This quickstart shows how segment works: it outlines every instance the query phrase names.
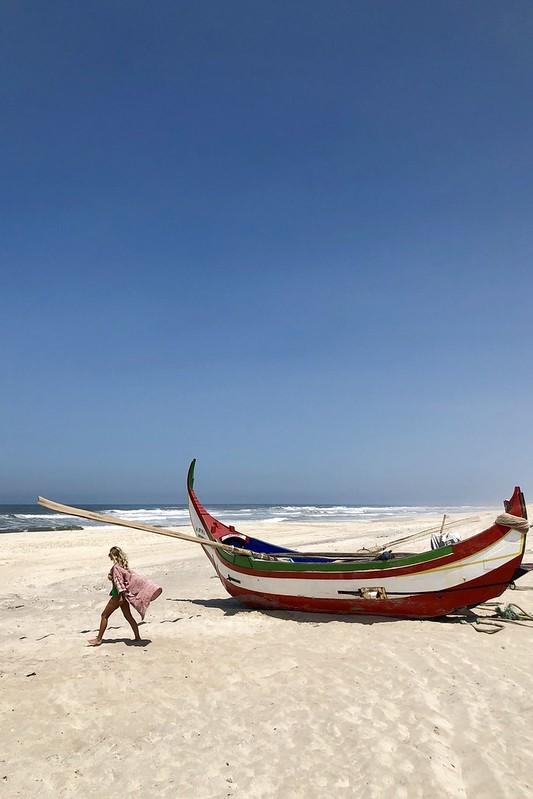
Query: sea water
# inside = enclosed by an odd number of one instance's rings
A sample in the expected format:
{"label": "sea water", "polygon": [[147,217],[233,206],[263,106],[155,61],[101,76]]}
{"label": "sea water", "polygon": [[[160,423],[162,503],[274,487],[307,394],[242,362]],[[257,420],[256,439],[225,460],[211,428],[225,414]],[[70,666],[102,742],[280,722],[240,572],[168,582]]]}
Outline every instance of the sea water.
{"label": "sea water", "polygon": [[[432,506],[358,505],[342,505],[218,504],[207,506],[210,514],[226,523],[236,525],[257,521],[316,524],[325,522],[368,521],[397,517],[440,515],[447,513],[469,514],[481,510],[473,506],[448,507]],[[0,533],[34,531],[73,530],[93,526],[99,523],[50,511],[38,505],[0,505]],[[161,527],[181,527],[190,525],[187,505],[168,504],[89,505],[83,504],[86,509],[133,521]]]}

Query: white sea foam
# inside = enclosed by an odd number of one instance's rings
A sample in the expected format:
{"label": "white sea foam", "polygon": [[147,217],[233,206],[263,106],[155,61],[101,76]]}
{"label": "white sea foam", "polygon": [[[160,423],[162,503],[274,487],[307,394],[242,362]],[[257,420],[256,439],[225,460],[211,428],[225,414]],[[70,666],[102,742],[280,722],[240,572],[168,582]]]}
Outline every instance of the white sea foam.
{"label": "white sea foam", "polygon": [[[295,523],[318,524],[330,521],[377,520],[395,516],[406,517],[412,515],[439,515],[445,513],[476,513],[481,509],[471,506],[447,507],[436,506],[352,505],[343,504],[327,505],[264,504],[258,505],[213,505],[206,505],[213,516],[228,524],[250,523],[265,521],[290,524]],[[42,511],[36,506],[0,506],[0,532],[23,531],[38,528],[60,528],[70,525],[88,527],[99,523],[74,516]],[[178,527],[189,525],[188,507],[172,505],[154,505],[154,507],[139,506],[115,507],[91,506],[98,512],[130,521],[156,525],[163,527]]]}
{"label": "white sea foam", "polygon": [[13,514],[14,518],[23,519],[37,519],[41,520],[45,519],[49,520],[56,519],[75,518],[74,517],[65,515],[67,514],[51,513],[46,513],[42,513],[30,514]]}

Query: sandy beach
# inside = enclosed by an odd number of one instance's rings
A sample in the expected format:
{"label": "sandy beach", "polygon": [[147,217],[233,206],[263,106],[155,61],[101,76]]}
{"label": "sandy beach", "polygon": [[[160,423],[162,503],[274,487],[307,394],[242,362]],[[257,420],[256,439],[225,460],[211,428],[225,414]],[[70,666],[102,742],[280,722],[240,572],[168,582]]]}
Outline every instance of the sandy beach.
{"label": "sandy beach", "polygon": [[[200,546],[123,528],[100,527],[71,532],[18,533],[1,535],[0,693],[1,701],[0,797],[96,797],[118,795],[215,799],[361,797],[378,799],[525,797],[532,795],[533,629],[509,623],[496,635],[479,634],[469,624],[247,611],[226,594]],[[109,591],[107,551],[115,543],[127,550],[132,567],[163,585],[163,595],[151,605],[141,630],[144,645],[131,645],[131,632],[119,610],[111,619],[102,647],[87,648],[86,639],[93,637]],[[293,547],[308,545],[344,550],[420,529],[440,520],[412,518],[379,522],[324,523],[310,526],[257,523],[245,531]],[[514,602],[533,614],[533,576],[528,575],[498,601]],[[481,513],[470,534],[489,526],[499,509]]]}

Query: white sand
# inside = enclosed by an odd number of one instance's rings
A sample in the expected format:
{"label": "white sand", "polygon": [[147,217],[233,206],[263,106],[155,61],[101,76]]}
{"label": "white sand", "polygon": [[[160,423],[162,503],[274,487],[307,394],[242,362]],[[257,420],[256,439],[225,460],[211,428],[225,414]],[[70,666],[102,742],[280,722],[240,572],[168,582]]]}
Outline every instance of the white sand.
{"label": "white sand", "polygon": [[[533,629],[510,624],[496,635],[484,635],[464,624],[421,621],[384,620],[247,611],[226,594],[199,546],[134,531],[103,527],[68,533],[1,534],[0,661],[0,797],[169,797],[173,799],[363,797],[367,799],[525,797],[533,796]],[[119,610],[111,619],[104,645],[95,649],[84,646],[87,638],[94,636],[109,591],[107,551],[115,543],[125,547],[133,567],[162,584],[165,593],[151,606],[141,632],[151,642],[142,647],[129,645],[130,630]],[[256,535],[292,546],[303,544],[347,550],[382,535],[429,526],[426,518],[379,523],[323,524],[305,527],[267,523],[252,526]],[[500,602],[515,602],[533,614],[533,576],[525,576]],[[496,512],[490,512],[471,528],[471,534],[489,525]]]}

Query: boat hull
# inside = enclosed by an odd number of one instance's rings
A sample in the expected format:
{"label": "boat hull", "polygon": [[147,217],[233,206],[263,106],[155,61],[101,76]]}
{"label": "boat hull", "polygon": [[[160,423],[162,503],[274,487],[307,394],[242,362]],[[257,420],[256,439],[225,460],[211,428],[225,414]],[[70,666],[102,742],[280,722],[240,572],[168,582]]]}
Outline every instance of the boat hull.
{"label": "boat hull", "polygon": [[405,597],[397,597],[385,599],[365,599],[361,597],[338,598],[309,595],[266,593],[244,588],[231,581],[219,576],[227,592],[249,608],[267,610],[289,610],[307,613],[342,614],[355,615],[373,615],[418,619],[435,618],[445,616],[461,608],[470,608],[497,597],[508,587],[513,570],[506,565],[491,573],[490,583],[483,577],[478,578],[465,585],[441,591],[430,591],[425,594],[411,594]]}
{"label": "boat hull", "polygon": [[[503,594],[519,568],[525,551],[526,532],[497,524],[457,544],[437,550],[387,561],[335,560],[335,555],[321,560],[306,560],[304,553],[296,552],[283,558],[274,551],[278,548],[256,539],[251,539],[218,521],[200,504],[193,487],[194,461],[188,478],[189,512],[196,535],[207,540],[228,541],[255,550],[272,551],[273,559],[235,554],[230,551],[203,547],[227,592],[247,607],[259,609],[286,610],[314,613],[371,615],[408,618],[433,618],[447,615],[461,608],[472,607]],[[525,517],[525,507],[522,495],[518,487],[506,507],[510,514]]]}

